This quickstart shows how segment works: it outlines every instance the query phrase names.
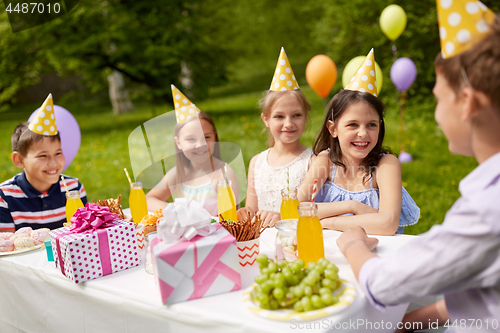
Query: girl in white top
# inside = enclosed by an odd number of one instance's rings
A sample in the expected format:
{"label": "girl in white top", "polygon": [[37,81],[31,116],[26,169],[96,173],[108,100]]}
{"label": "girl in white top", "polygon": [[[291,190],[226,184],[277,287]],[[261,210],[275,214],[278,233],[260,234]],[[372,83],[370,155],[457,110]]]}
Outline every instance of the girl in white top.
{"label": "girl in white top", "polygon": [[299,140],[305,129],[308,112],[311,106],[299,88],[290,66],[285,52],[282,47],[271,88],[260,102],[262,109],[261,117],[269,131],[268,145],[269,149],[253,157],[249,165],[248,180],[248,187],[246,201],[246,210],[257,213],[266,225],[274,225],[280,218],[281,190],[287,186],[286,179],[287,167],[289,171],[290,188],[298,187],[306,175],[312,151],[301,144]]}

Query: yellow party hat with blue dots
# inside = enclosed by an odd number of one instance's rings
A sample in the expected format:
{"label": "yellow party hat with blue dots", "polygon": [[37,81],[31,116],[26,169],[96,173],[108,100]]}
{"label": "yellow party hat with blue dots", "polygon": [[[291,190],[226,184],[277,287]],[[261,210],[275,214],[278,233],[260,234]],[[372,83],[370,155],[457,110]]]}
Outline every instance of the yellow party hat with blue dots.
{"label": "yellow party hat with blue dots", "polygon": [[197,115],[200,111],[182,92],[172,84],[171,86],[173,99],[175,110],[177,123],[181,123],[186,121]]}
{"label": "yellow party hat with blue dots", "polygon": [[480,1],[460,0],[436,0],[437,8],[442,57],[446,59],[454,56],[468,50],[473,45],[491,32],[491,25],[495,18],[495,13],[489,9]]}
{"label": "yellow party hat with blue dots", "polygon": [[42,106],[36,114],[32,121],[29,123],[28,128],[33,132],[46,136],[54,136],[58,134],[57,125],[56,127],[54,108],[52,94],[49,94]]}
{"label": "yellow party hat with blue dots", "polygon": [[357,91],[368,92],[377,97],[377,86],[375,68],[374,52],[373,47],[367,56],[348,84],[345,88],[347,90],[353,90]]}
{"label": "yellow party hat with blue dots", "polygon": [[285,91],[296,90],[300,89],[289,62],[284,48],[282,47],[276,68],[274,74],[270,88],[271,91]]}

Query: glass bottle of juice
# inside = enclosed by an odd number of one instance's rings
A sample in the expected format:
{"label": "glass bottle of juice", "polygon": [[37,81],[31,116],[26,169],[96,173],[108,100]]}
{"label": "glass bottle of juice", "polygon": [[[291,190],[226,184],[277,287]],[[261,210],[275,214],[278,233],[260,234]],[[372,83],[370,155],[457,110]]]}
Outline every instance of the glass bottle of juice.
{"label": "glass bottle of juice", "polygon": [[71,217],[74,215],[78,208],[82,208],[84,207],[82,202],[80,198],[80,191],[78,190],[71,190],[73,191],[66,192],[66,211],[67,225],[71,225]]}
{"label": "glass bottle of juice", "polygon": [[130,183],[130,188],[129,205],[133,219],[134,223],[140,223],[143,217],[148,214],[147,203],[145,194],[143,190],[143,186],[141,182]]}
{"label": "glass bottle of juice", "polygon": [[299,219],[298,207],[300,203],[297,197],[297,188],[292,188],[287,191],[287,189],[282,189],[281,193],[282,199],[280,210],[281,218],[282,220],[287,219]]}
{"label": "glass bottle of juice", "polygon": [[318,208],[316,203],[304,202],[299,204],[299,218],[297,228],[297,238],[298,254],[300,259],[304,260],[306,265],[310,262],[317,262],[319,259],[324,257],[324,250],[322,226],[317,216],[317,212]]}
{"label": "glass bottle of juice", "polygon": [[236,206],[236,202],[234,193],[231,187],[231,182],[232,181],[228,180],[228,184],[224,181],[218,181],[218,190],[217,201],[218,211],[219,215],[222,215],[225,220],[237,221]]}

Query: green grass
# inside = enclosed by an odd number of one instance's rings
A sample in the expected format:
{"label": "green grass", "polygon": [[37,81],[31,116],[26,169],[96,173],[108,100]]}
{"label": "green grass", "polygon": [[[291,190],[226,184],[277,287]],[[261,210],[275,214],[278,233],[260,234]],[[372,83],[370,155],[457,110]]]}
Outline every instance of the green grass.
{"label": "green grass", "polygon": [[[82,105],[76,103],[67,98],[62,105],[72,112],[78,121],[82,134],[82,143],[78,154],[65,173],[79,178],[85,186],[89,200],[104,199],[122,194],[125,208],[127,206],[129,189],[123,168],[131,169],[128,147],[128,137],[131,131],[146,121],[162,113],[173,110],[171,105],[155,106],[137,104],[135,112],[117,116],[113,116],[110,104],[101,98],[90,98]],[[414,161],[402,166],[403,183],[421,209],[421,219],[417,225],[406,228],[405,234],[417,234],[427,231],[432,225],[443,222],[445,213],[459,196],[458,182],[478,165],[473,158],[452,155],[448,150],[446,138],[436,124],[433,117],[434,105],[433,97],[422,103],[409,98],[405,112],[406,136],[406,150],[413,156]],[[242,149],[243,157],[247,166],[252,156],[266,149],[267,134],[256,103],[262,97],[262,91],[249,88],[253,85],[246,81],[214,89],[211,98],[197,102],[197,106],[214,118],[221,141],[237,143]],[[10,136],[14,128],[19,122],[27,120],[32,111],[40,105],[24,105],[0,114],[0,181],[6,180],[20,171],[15,168],[10,160],[11,149]],[[323,102],[305,83],[299,82],[305,94],[313,106],[307,128],[302,138],[302,143],[310,148],[323,120]],[[395,152],[399,152],[399,111],[395,97],[382,94],[382,99],[388,106],[386,119],[387,129],[385,144]],[[259,76],[259,82],[264,80]]]}

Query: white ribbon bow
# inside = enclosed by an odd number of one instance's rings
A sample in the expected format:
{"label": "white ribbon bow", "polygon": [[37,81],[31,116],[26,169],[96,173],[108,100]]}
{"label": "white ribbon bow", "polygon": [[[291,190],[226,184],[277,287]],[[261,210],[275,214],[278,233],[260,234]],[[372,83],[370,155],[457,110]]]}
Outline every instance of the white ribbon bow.
{"label": "white ribbon bow", "polygon": [[193,200],[189,200],[185,198],[176,198],[174,203],[168,204],[163,210],[163,217],[159,219],[157,227],[158,235],[163,242],[172,243],[191,239],[198,235],[203,236],[208,236],[217,230],[211,223],[212,217],[205,208],[198,202]]}

